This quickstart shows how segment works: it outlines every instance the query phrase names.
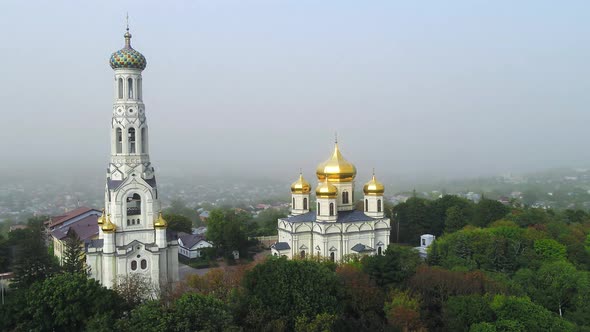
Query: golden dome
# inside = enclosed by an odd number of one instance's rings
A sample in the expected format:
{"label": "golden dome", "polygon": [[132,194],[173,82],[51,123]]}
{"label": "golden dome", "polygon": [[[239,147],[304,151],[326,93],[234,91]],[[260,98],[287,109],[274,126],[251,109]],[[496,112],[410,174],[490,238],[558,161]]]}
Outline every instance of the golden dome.
{"label": "golden dome", "polygon": [[335,198],[337,195],[338,191],[337,187],[330,183],[326,177],[324,181],[324,182],[318,185],[317,189],[316,190],[316,194],[317,198]]}
{"label": "golden dome", "polygon": [[384,192],[384,188],[383,184],[376,180],[375,176],[373,173],[372,179],[364,185],[363,190],[365,195],[380,196],[382,196]]}
{"label": "golden dome", "polygon": [[99,227],[104,224],[105,218],[105,210],[103,207],[102,211],[102,215],[97,219],[97,224],[98,222]]}
{"label": "golden dome", "polygon": [[103,232],[108,233],[115,232],[117,227],[116,226],[114,223],[113,224],[110,217],[110,213],[107,217],[105,222],[103,223],[102,228]]}
{"label": "golden dome", "polygon": [[154,227],[157,228],[166,228],[167,226],[167,221],[163,218],[161,210],[159,213],[159,217],[158,218],[154,224]]}
{"label": "golden dome", "polygon": [[304,179],[301,173],[300,174],[299,179],[291,184],[291,192],[294,194],[306,194],[310,193],[311,189],[311,187],[309,183]]}
{"label": "golden dome", "polygon": [[336,142],[335,146],[334,151],[330,159],[320,164],[316,169],[316,173],[318,180],[323,181],[327,177],[330,181],[337,182],[350,182],[355,178],[356,174],[356,168],[353,164],[349,162],[343,157],[338,148],[338,144]]}

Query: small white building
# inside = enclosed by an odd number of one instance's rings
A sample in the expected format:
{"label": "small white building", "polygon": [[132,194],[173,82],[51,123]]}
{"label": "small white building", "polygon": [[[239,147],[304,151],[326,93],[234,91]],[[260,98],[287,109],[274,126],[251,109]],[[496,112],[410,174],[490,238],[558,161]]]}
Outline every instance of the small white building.
{"label": "small white building", "polygon": [[420,238],[420,245],[421,246],[413,248],[419,252],[421,258],[425,259],[427,256],[427,250],[430,245],[434,242],[435,238],[435,236],[430,234],[422,234]]}
{"label": "small white building", "polygon": [[205,239],[205,237],[201,234],[183,234],[185,235],[180,235],[178,240],[179,246],[179,254],[189,259],[192,259],[202,257],[202,249],[207,248],[213,247],[213,245]]}

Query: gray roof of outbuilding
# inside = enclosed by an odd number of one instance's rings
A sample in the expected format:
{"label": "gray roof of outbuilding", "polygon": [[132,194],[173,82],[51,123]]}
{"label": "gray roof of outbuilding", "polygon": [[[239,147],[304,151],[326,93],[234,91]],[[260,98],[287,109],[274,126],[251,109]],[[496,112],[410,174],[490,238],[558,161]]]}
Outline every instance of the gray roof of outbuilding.
{"label": "gray roof of outbuilding", "polygon": [[286,242],[277,242],[270,247],[280,251],[281,250],[286,250],[291,249],[290,245]]}
{"label": "gray roof of outbuilding", "polygon": [[179,236],[179,239],[182,240],[183,246],[190,249],[191,248],[200,241],[205,239],[205,237],[201,234],[184,234]]}
{"label": "gray roof of outbuilding", "polygon": [[360,243],[358,243],[352,247],[351,250],[361,253],[364,252],[370,252],[375,251],[375,249]]}
{"label": "gray roof of outbuilding", "polygon": [[[362,211],[354,210],[351,211],[338,211],[337,219],[336,222],[341,223],[355,222],[362,221],[370,221],[375,219],[366,215]],[[316,222],[316,211],[311,211],[304,214],[283,218],[281,219],[290,222]]]}
{"label": "gray roof of outbuilding", "polygon": [[90,215],[65,226],[63,226],[55,229],[51,232],[52,236],[60,240],[66,237],[69,231],[72,231],[76,233],[80,240],[85,241],[93,237],[97,236],[99,232],[98,225],[97,221],[98,217],[97,215]]}

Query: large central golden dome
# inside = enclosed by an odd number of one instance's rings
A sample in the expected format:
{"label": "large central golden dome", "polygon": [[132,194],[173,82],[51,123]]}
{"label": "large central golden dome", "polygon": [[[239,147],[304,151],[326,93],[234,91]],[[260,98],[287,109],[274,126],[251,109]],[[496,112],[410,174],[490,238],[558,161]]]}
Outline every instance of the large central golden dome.
{"label": "large central golden dome", "polygon": [[316,173],[318,180],[323,181],[327,177],[329,181],[336,182],[350,182],[355,178],[356,174],[356,167],[351,163],[346,160],[339,151],[338,144],[336,143],[332,156],[326,161],[320,164],[316,169]]}

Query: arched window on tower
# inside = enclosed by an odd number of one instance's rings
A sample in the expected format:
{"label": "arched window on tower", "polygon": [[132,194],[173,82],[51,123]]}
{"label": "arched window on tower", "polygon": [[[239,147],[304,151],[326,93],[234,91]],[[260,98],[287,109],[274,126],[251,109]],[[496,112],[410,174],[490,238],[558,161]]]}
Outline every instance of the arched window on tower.
{"label": "arched window on tower", "polygon": [[335,260],[335,254],[336,253],[332,252],[330,254],[330,259],[333,263]]}
{"label": "arched window on tower", "polygon": [[[137,216],[141,215],[141,197],[139,194],[135,193],[134,194],[127,196],[126,200],[127,206],[126,210],[127,212],[127,216]],[[134,226],[135,222],[135,219],[132,219],[132,223]]]}
{"label": "arched window on tower", "polygon": [[122,130],[121,128],[117,128],[116,131],[116,153],[118,154],[122,153]]}
{"label": "arched window on tower", "polygon": [[377,212],[381,212],[382,210],[381,202],[380,198],[377,202]]}
{"label": "arched window on tower", "polygon": [[292,201],[292,209],[295,209],[295,199],[293,196]]}
{"label": "arched window on tower", "polygon": [[142,100],[142,80],[140,77],[137,81],[137,99]]}
{"label": "arched window on tower", "polygon": [[118,99],[122,99],[123,97],[123,90],[124,92],[123,82],[122,78],[119,78],[118,81]]}
{"label": "arched window on tower", "polygon": [[144,127],[145,128],[141,128],[141,140],[140,153],[144,154],[147,153],[146,140],[146,128]]}
{"label": "arched window on tower", "polygon": [[307,198],[304,198],[303,201],[303,209],[306,210],[308,209],[308,205]]}
{"label": "arched window on tower", "polygon": [[127,82],[128,88],[128,99],[133,99],[133,80],[132,78],[128,78]]}
{"label": "arched window on tower", "polygon": [[135,128],[129,128],[128,133],[128,142],[129,144],[128,149],[128,153],[136,153],[136,141]]}
{"label": "arched window on tower", "polygon": [[365,212],[369,211],[368,210],[368,199],[365,199]]}
{"label": "arched window on tower", "polygon": [[330,203],[329,208],[329,214],[330,216],[334,216],[334,203]]}
{"label": "arched window on tower", "polygon": [[342,195],[342,203],[344,204],[348,204],[349,202],[349,195],[348,191],[344,191]]}
{"label": "arched window on tower", "polygon": [[382,254],[382,247],[380,247],[382,246],[378,247],[378,255],[381,256]]}
{"label": "arched window on tower", "polygon": [[318,201],[317,206],[317,215],[321,215],[321,211],[320,207],[321,207],[320,203]]}

